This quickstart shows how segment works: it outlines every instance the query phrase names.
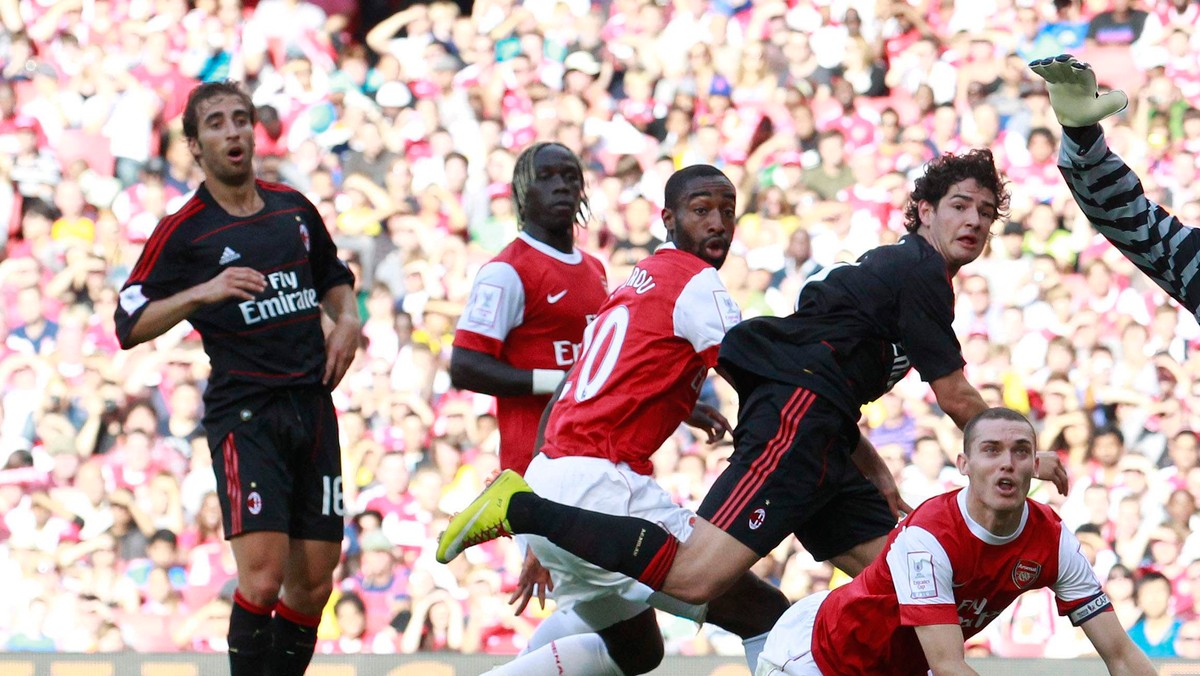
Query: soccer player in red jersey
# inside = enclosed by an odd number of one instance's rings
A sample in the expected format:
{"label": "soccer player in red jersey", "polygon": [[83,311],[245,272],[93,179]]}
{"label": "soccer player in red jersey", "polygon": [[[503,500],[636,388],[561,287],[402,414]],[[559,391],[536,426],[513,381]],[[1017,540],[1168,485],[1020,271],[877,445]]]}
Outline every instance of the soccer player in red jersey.
{"label": "soccer player in red jersey", "polygon": [[607,295],[607,280],[600,260],[574,247],[574,226],[582,220],[581,205],[586,205],[582,166],[573,152],[558,143],[537,143],[519,155],[514,169],[513,192],[522,230],[516,239],[480,269],[455,333],[450,376],[455,387],[497,396],[501,467],[523,474],[532,457],[538,424],[551,395],[573,363],[585,329]]}
{"label": "soccer player in red jersey", "polygon": [[975,674],[965,661],[964,640],[979,633],[1023,592],[1048,586],[1054,591],[1060,613],[1082,628],[1112,674],[1155,674],[1155,669],[1122,628],[1077,539],[1049,507],[1026,497],[1034,471],[1036,435],[1029,421],[1017,411],[992,407],[973,417],[964,430],[964,453],[957,458],[958,470],[968,478],[968,486],[927,500],[892,531],[882,554],[848,585],[806,597],[786,612],[768,638],[756,672],[757,676],[808,676],[821,674],[923,676],[931,670],[935,674]]}
{"label": "soccer player in red jersey", "polygon": [[[583,209],[587,206],[582,164],[572,151],[557,143],[535,143],[520,154],[514,167],[513,192],[522,233],[478,271],[470,297],[456,329],[450,369],[453,386],[496,396],[500,444],[500,467],[524,473],[532,457],[539,422],[553,392],[574,362],[586,328],[609,292],[602,262],[574,246],[574,225],[584,223]],[[543,602],[550,577],[528,550],[515,599],[520,598],[516,613],[521,613],[535,590]],[[531,642],[532,647],[561,635],[586,630],[588,625],[565,613],[556,613],[542,622]]]}
{"label": "soccer player in red jersey", "polygon": [[[531,486],[550,500],[613,514],[637,516],[660,524],[683,540],[690,534],[695,514],[673,503],[670,495],[654,481],[650,457],[684,420],[706,431],[711,442],[727,431],[728,423],[716,410],[697,401],[708,370],[716,365],[718,347],[727,330],[741,320],[740,310],[717,275],[731,244],[735,223],[736,194],[731,182],[715,166],[695,165],[676,172],[666,183],[663,218],[672,240],[636,266],[627,280],[609,297],[588,329],[583,350],[547,417],[544,443],[525,474]],[[595,633],[563,637],[496,670],[492,674],[636,674],[653,670],[662,658],[663,646],[652,606],[700,621],[709,620],[751,641],[747,652],[757,655],[757,643],[788,604],[783,594],[747,571],[728,594],[707,607],[686,605],[657,593],[636,580],[585,562],[540,537],[529,537],[529,546],[552,573],[559,607],[584,619]]]}
{"label": "soccer player in red jersey", "polygon": [[[300,676],[313,655],[320,614],[332,590],[332,573],[340,558],[344,524],[340,452],[331,391],[346,373],[358,344],[361,325],[352,288],[353,276],[342,262],[316,208],[300,193],[288,187],[256,180],[253,170],[255,109],[248,95],[232,82],[202,84],[191,91],[182,121],[189,148],[206,175],[190,202],[158,224],[120,294],[116,315],[117,333],[123,349],[152,340],[186,319],[200,332],[213,368],[205,396],[205,427],[213,457],[226,533],[236,558],[238,577],[228,639],[232,676]],[[330,331],[322,330],[322,313],[328,316]]]}

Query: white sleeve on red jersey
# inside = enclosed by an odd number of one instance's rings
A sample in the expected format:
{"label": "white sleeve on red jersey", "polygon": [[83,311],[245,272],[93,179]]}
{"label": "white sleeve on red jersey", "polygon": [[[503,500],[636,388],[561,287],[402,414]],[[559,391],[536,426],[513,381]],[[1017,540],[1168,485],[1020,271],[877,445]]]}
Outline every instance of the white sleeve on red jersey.
{"label": "white sleeve on red jersey", "polygon": [[1073,625],[1078,626],[1092,617],[1111,608],[1109,600],[1104,593],[1091,565],[1081,550],[1081,545],[1074,534],[1059,522],[1059,567],[1058,576],[1052,588],[1056,596],[1060,614],[1069,616]]}
{"label": "white sleeve on red jersey", "polygon": [[716,364],[719,346],[727,331],[741,321],[741,311],[721,281],[715,268],[708,267],[696,274],[685,286],[676,300],[673,312],[673,322],[675,335],[688,341],[709,367]]}
{"label": "white sleeve on red jersey", "polygon": [[886,554],[886,561],[889,568],[900,608],[901,624],[909,626],[919,626],[937,624],[958,624],[957,606],[953,586],[953,571],[950,557],[936,537],[926,529],[916,526],[902,528]]}
{"label": "white sleeve on red jersey", "polygon": [[459,319],[456,329],[482,335],[502,343],[510,331],[522,324],[525,304],[524,288],[516,269],[507,262],[492,261],[482,267],[475,278],[467,305]]}

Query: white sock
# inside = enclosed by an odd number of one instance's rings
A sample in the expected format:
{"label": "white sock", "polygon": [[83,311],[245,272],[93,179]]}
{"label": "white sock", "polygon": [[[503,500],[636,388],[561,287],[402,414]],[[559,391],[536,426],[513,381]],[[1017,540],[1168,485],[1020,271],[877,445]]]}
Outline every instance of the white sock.
{"label": "white sock", "polygon": [[486,673],[491,676],[622,676],[622,672],[609,655],[603,639],[596,633],[571,635],[551,642],[534,651],[521,655],[512,661],[497,667]]}
{"label": "white sock", "polygon": [[751,674],[755,674],[759,657],[763,651],[770,632],[766,632],[756,636],[744,639],[743,644],[746,658]]}
{"label": "white sock", "polygon": [[552,641],[577,634],[590,634],[595,632],[597,628],[585,622],[579,614],[571,610],[556,610],[532,631],[534,635],[529,637],[529,644],[518,655],[523,655],[534,651]]}

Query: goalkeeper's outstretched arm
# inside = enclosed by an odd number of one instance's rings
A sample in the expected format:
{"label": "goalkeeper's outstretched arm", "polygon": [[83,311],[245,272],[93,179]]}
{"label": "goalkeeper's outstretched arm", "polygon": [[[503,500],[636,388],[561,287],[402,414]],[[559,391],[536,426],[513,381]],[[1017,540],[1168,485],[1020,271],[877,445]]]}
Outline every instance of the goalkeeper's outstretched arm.
{"label": "goalkeeper's outstretched arm", "polygon": [[1124,109],[1128,101],[1124,93],[1117,91],[1099,94],[1094,73],[1090,66],[1066,55],[1035,61],[1030,64],[1032,70],[1046,81],[1053,109],[1064,129],[1058,165],[1076,202],[1093,226],[1149,277],[1199,319],[1200,299],[1200,229],[1188,228],[1161,206],[1147,198],[1138,176],[1107,145],[1099,121]]}

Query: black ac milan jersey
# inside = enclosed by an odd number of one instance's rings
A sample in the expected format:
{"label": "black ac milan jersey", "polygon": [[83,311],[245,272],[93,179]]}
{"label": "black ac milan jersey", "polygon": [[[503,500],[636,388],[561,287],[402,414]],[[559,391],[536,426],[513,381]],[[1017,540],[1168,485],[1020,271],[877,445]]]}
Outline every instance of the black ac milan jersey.
{"label": "black ac milan jersey", "polygon": [[736,375],[739,371],[809,389],[825,397],[857,420],[860,407],[887,392],[913,367],[925,381],[933,381],[964,367],[960,345],[951,327],[954,309],[953,289],[942,257],[924,238],[911,233],[895,244],[878,247],[865,253],[855,263],[835,265],[808,279],[799,292],[796,311],[788,317],[761,317],[744,321],[730,330],[722,344],[719,361]]}
{"label": "black ac milan jersey", "polygon": [[251,301],[232,300],[203,307],[188,319],[201,335],[213,369],[205,395],[207,429],[229,424],[230,414],[279,387],[319,384],[325,365],[324,338],[320,321],[320,301],[330,288],[354,282],[352,274],[336,256],[336,249],[315,207],[300,193],[284,185],[256,181],[256,187],[266,206],[258,213],[247,217],[232,216],[219,206],[204,184],[179,211],[162,219],[151,236],[121,293],[116,315],[117,337],[127,347],[130,333],[147,305],[213,279],[228,267],[251,267],[267,277],[267,288]]}

